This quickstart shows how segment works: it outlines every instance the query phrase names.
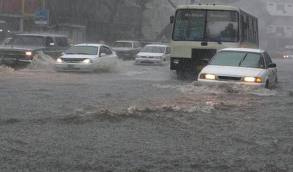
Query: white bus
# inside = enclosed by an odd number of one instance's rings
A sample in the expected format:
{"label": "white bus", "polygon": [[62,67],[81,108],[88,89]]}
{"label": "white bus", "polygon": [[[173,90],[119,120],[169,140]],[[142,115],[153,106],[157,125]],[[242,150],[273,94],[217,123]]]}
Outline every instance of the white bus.
{"label": "white bus", "polygon": [[207,61],[213,57],[217,50],[232,47],[241,47],[258,48],[259,43],[258,30],[258,19],[237,7],[218,5],[185,5],[177,7],[175,16],[171,16],[170,21],[173,25],[172,39],[170,43],[171,49],[171,55],[170,70],[176,70],[178,78],[183,78],[188,77],[197,78],[197,75],[207,62]]}

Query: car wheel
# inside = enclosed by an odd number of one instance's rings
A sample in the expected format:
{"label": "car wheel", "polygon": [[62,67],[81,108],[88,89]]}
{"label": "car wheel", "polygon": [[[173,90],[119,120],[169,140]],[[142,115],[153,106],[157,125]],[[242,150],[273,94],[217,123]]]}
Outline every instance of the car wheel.
{"label": "car wheel", "polygon": [[272,88],[270,83],[267,79],[265,86],[266,89],[271,89]]}

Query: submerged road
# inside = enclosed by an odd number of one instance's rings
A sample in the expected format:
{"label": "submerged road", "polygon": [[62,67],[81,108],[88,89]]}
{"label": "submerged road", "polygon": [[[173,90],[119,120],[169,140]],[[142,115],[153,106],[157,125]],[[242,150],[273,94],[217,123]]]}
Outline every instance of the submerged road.
{"label": "submerged road", "polygon": [[117,67],[109,72],[85,73],[57,73],[49,66],[14,71],[8,68],[0,67],[0,171],[6,172],[15,171],[85,171],[114,172],[119,171],[147,172],[168,171],[233,172],[237,171],[242,172],[293,172],[293,60],[277,59],[280,85],[275,90],[257,89],[253,90],[246,87],[220,86],[216,87],[198,86],[196,83],[177,81],[173,73],[169,71],[168,66],[136,66],[131,62],[123,62]]}

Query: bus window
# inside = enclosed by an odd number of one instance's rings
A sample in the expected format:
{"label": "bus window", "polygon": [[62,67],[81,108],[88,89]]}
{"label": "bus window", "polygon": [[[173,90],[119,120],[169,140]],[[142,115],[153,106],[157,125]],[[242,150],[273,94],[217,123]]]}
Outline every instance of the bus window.
{"label": "bus window", "polygon": [[207,18],[207,40],[212,41],[235,42],[238,41],[238,13],[234,11],[208,11]]}
{"label": "bus window", "polygon": [[201,10],[178,10],[176,16],[174,29],[173,36],[173,40],[178,41],[199,41],[203,40],[204,36],[205,18],[205,11]]}

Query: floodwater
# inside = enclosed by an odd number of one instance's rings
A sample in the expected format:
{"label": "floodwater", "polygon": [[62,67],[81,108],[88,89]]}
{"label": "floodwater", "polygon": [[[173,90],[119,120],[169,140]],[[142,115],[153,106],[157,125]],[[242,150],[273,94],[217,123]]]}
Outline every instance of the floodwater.
{"label": "floodwater", "polygon": [[293,171],[293,68],[293,60],[277,59],[279,70],[279,86],[273,90],[261,89],[254,89],[244,86],[205,86],[189,81],[177,81],[174,73],[169,71],[168,66],[135,66],[132,61],[120,62],[114,69],[92,73],[58,73],[53,70],[51,61],[40,63],[28,68],[16,71],[6,67],[0,67],[0,171],[133,171],[174,171],[227,172],[231,171],[250,172],[288,172]]}

